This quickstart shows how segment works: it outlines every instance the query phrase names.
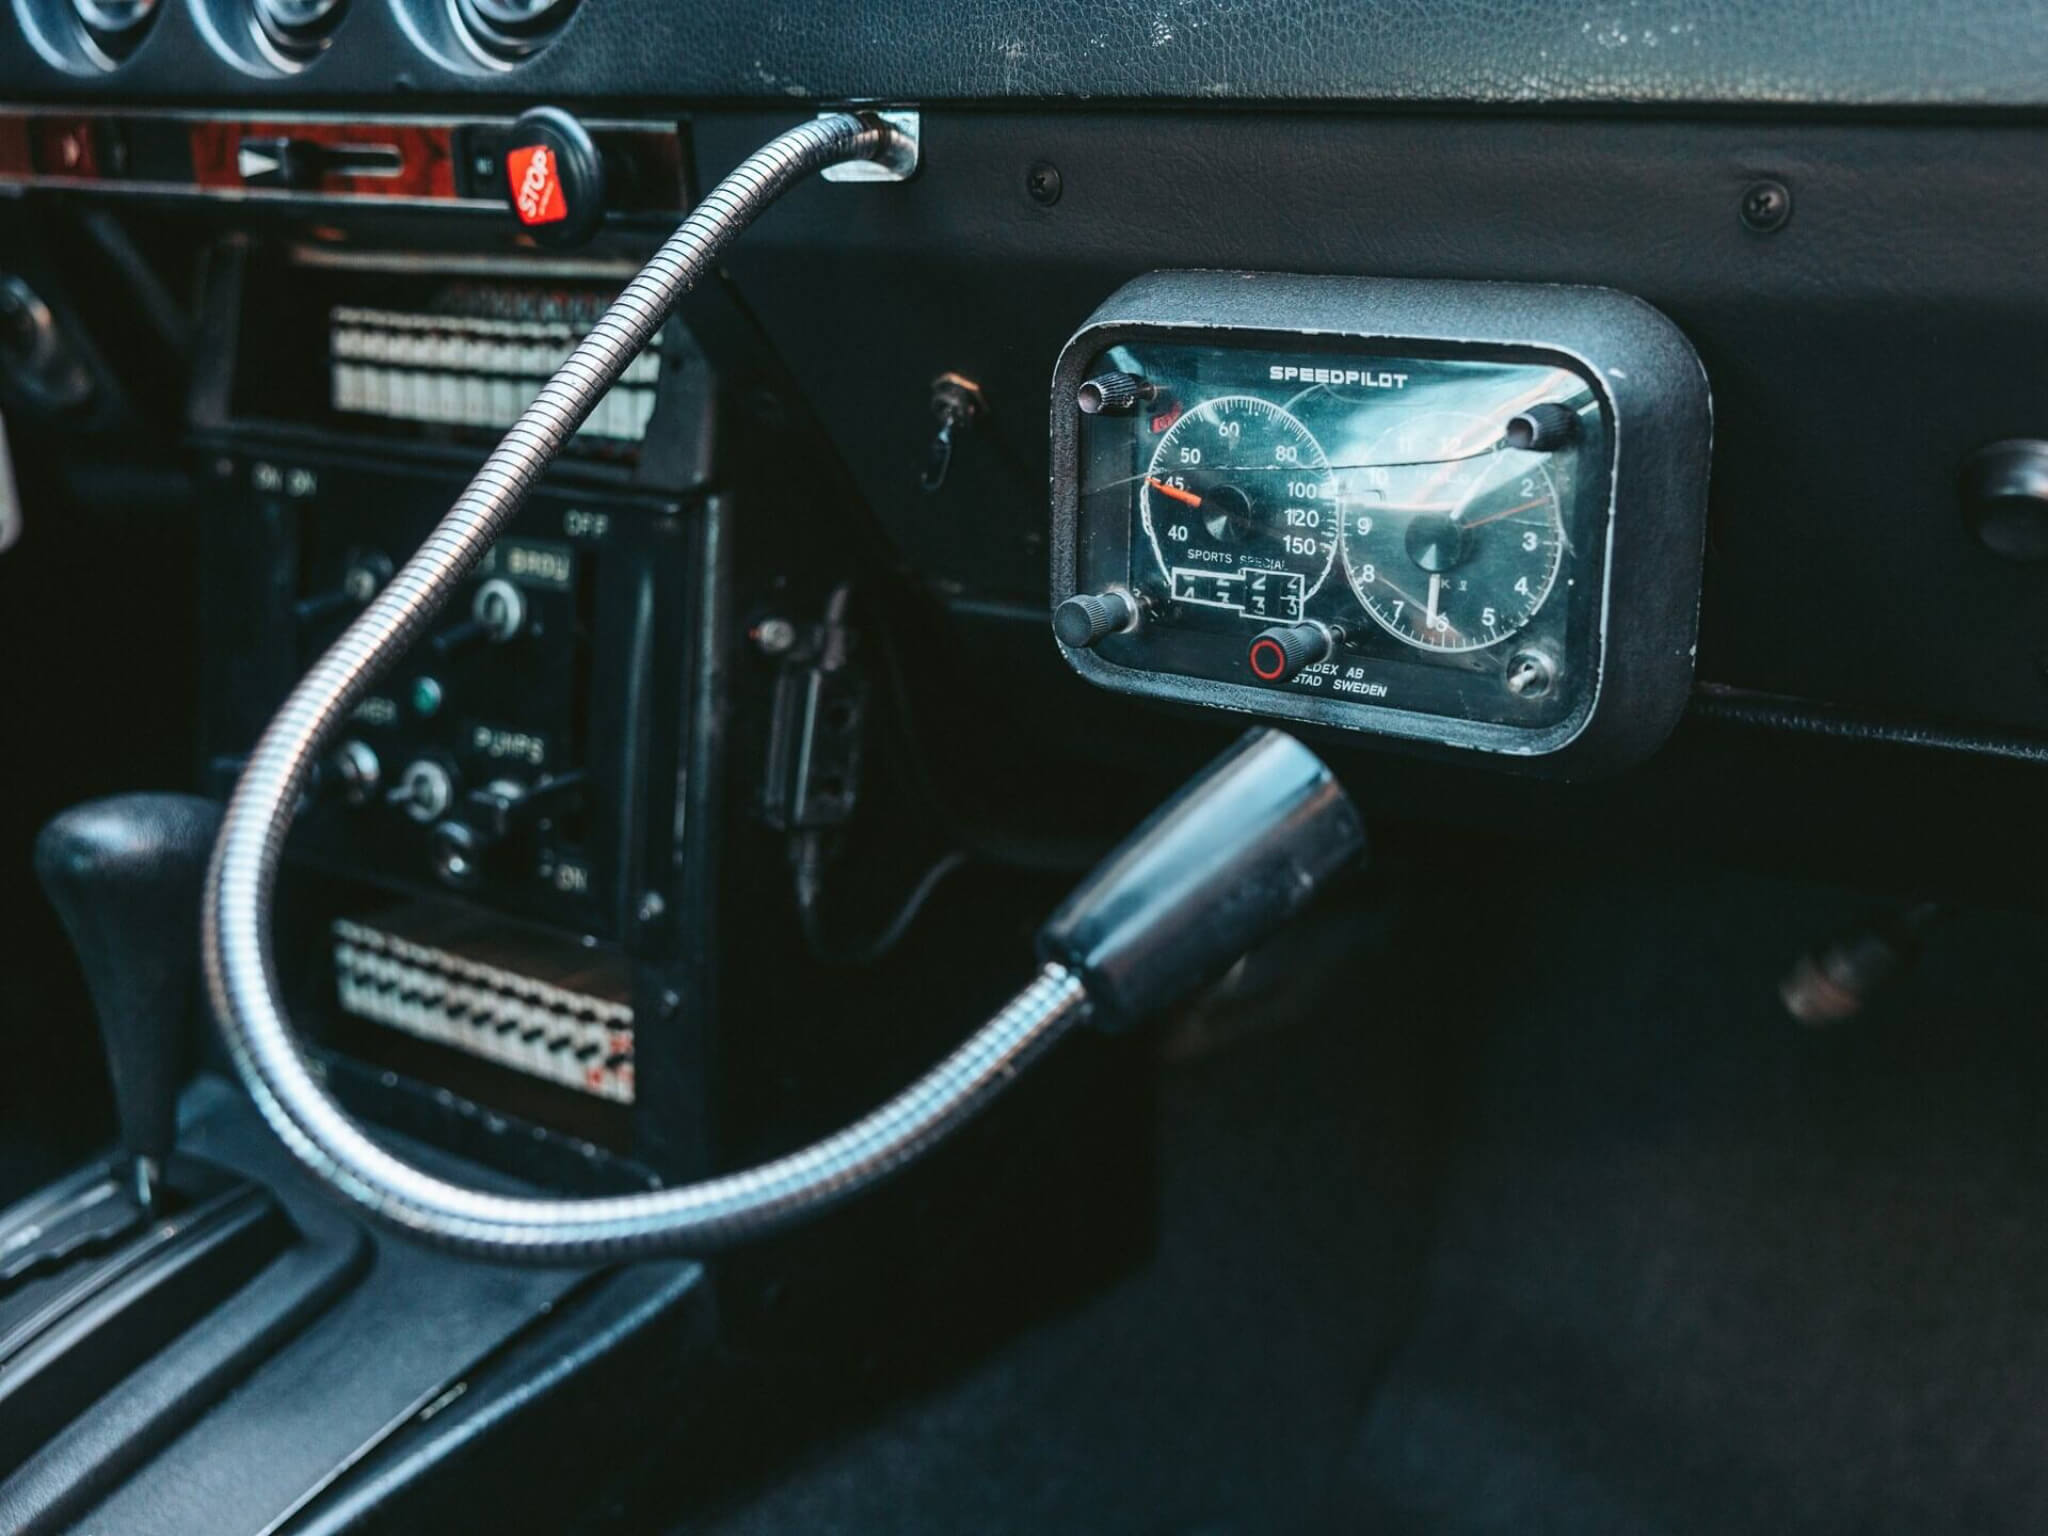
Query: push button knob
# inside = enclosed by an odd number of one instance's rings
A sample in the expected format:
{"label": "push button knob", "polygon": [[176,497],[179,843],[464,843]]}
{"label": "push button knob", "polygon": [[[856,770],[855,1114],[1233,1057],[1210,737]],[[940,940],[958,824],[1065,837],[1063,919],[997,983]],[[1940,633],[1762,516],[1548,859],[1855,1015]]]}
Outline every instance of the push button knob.
{"label": "push button knob", "polygon": [[605,211],[606,191],[604,161],[589,133],[574,116],[556,107],[533,107],[517,119],[507,137],[503,159],[505,199],[525,233],[540,244],[558,247],[581,245],[598,229]]}
{"label": "push button knob", "polygon": [[350,551],[340,582],[334,589],[307,597],[296,605],[296,615],[302,623],[311,623],[356,610],[366,605],[392,576],[393,568],[390,559],[378,550]]}
{"label": "push button knob", "polygon": [[1284,682],[1306,667],[1326,659],[1333,647],[1333,636],[1327,627],[1313,620],[1269,627],[1254,637],[1248,650],[1248,662],[1255,676],[1266,682]]}

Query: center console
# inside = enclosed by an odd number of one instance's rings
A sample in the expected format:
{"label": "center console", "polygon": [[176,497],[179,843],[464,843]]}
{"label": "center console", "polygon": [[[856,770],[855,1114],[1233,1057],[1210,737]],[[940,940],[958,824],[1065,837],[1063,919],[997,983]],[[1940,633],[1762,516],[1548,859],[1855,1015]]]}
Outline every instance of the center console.
{"label": "center console", "polygon": [[[436,627],[361,704],[317,770],[290,846],[276,924],[293,1013],[326,1082],[407,1156],[450,1177],[512,1192],[620,1193],[700,1174],[717,1155],[706,1062],[716,1030],[714,891],[720,835],[732,581],[728,490],[710,477],[719,382],[687,329],[674,321],[601,404]],[[516,1271],[478,1264],[369,1228],[291,1162],[210,1048],[146,1207],[132,1209],[126,1168],[90,1166],[0,1225],[0,1398],[17,1409],[0,1444],[0,1524],[11,1530],[323,1529],[333,1522],[419,1519],[451,1466],[490,1460],[489,1491],[469,1490],[457,1526],[491,1506],[566,1513],[612,1454],[598,1437],[565,1453],[540,1428],[580,1416],[670,1412],[708,1314],[703,1270],[692,1262]],[[208,247],[183,446],[198,512],[199,719],[191,785],[225,799],[263,727],[293,685],[429,535],[507,426],[638,266],[621,253],[554,257],[441,238],[445,226],[376,217],[339,226],[295,216],[216,232]],[[182,972],[151,1019],[164,1052],[195,1016]],[[182,961],[196,953],[196,885],[160,907]],[[112,844],[151,846],[146,806]],[[520,1463],[560,1467],[552,1493]],[[151,1066],[166,1109],[177,1080]],[[156,142],[134,121],[122,143]]]}
{"label": "center console", "polygon": [[[707,493],[710,372],[686,330],[673,323],[608,397],[466,586],[440,627],[362,702],[325,762],[290,849],[296,895],[289,929],[299,1003],[344,1072],[475,1128],[517,1121],[588,1169],[619,1158],[630,1182],[676,1156],[677,1136],[638,1112],[652,1019],[695,1028],[709,1002],[671,935],[707,928],[709,915],[689,908],[712,841],[687,812],[712,775],[690,730],[711,655],[703,623],[719,601],[713,558],[721,504]],[[623,280],[596,262],[505,262],[487,275],[462,262],[298,248],[223,251],[213,279],[217,368],[193,426],[194,471],[204,488],[203,770],[212,793],[231,789],[243,756],[292,683],[359,613],[457,498],[479,458],[592,322]]]}

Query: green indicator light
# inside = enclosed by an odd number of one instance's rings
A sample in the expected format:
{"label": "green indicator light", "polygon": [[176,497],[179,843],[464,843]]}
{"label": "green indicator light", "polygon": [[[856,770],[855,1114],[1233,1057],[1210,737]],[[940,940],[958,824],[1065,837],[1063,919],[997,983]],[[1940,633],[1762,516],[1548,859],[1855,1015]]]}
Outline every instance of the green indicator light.
{"label": "green indicator light", "polygon": [[437,679],[430,676],[422,676],[413,683],[411,691],[411,703],[415,712],[422,717],[430,717],[438,713],[443,701],[443,690]]}

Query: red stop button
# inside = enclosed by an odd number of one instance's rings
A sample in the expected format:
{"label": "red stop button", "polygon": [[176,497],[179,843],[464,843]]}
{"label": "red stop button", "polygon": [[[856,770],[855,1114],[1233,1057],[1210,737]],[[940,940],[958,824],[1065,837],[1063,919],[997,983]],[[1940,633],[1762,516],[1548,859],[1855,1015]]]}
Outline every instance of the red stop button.
{"label": "red stop button", "polygon": [[503,140],[504,196],[520,226],[534,241],[551,246],[572,246],[585,242],[602,223],[606,200],[604,161],[589,133],[572,114],[555,107],[536,107],[519,116]]}
{"label": "red stop button", "polygon": [[556,153],[544,143],[511,150],[506,162],[513,208],[522,225],[532,226],[556,223],[568,218],[568,206],[562,189]]}

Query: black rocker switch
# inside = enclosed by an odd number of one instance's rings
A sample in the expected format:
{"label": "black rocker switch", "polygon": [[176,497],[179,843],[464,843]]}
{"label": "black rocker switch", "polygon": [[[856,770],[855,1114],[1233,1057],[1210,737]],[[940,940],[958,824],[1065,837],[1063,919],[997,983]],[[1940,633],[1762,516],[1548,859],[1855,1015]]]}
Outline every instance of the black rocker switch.
{"label": "black rocker switch", "polygon": [[44,827],[35,846],[35,872],[74,945],[90,991],[109,1064],[123,1147],[132,1162],[137,1199],[151,1205],[175,1138],[176,1102],[185,1077],[188,1012],[198,967],[200,905],[204,876],[222,814],[217,803],[184,794],[130,794],[92,801],[65,810]]}

